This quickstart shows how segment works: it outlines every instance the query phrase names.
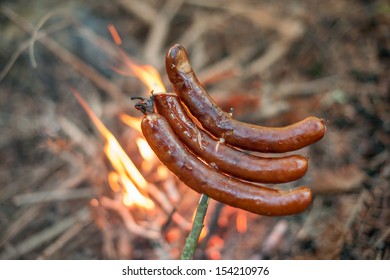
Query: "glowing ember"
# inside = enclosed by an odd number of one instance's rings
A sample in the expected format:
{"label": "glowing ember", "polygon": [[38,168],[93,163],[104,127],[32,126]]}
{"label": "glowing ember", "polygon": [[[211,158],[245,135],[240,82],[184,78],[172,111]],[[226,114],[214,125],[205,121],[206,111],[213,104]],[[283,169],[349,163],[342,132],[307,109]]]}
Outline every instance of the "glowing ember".
{"label": "glowing ember", "polygon": [[111,188],[114,192],[120,192],[122,188],[121,187],[119,183],[119,177],[118,173],[114,172],[110,172],[108,175],[108,181]]}
{"label": "glowing ember", "polygon": [[247,214],[243,211],[239,210],[237,213],[236,222],[236,227],[238,232],[241,233],[245,233],[247,230]]}
{"label": "glowing ember", "polygon": [[221,250],[222,250],[224,245],[224,241],[221,237],[217,236],[212,236],[209,241],[207,251],[206,249],[207,254],[211,260],[217,260],[221,259]]}
{"label": "glowing ember", "polygon": [[209,255],[210,260],[220,260],[222,258],[221,253],[222,252],[216,251],[211,251],[210,250]]}
{"label": "glowing ember", "polygon": [[159,165],[157,169],[157,173],[159,177],[159,178],[164,179],[168,177],[169,173],[168,167],[167,169],[165,166],[161,165],[160,166]]}
{"label": "glowing ember", "polygon": [[227,218],[229,218],[227,214],[223,214],[225,215],[221,215],[218,220],[218,226],[222,228],[227,226],[229,223],[229,219]]}
{"label": "glowing ember", "polygon": [[122,41],[117,30],[113,24],[109,24],[108,27],[108,29],[116,45],[121,45]]}
{"label": "glowing ember", "polygon": [[95,207],[99,206],[99,201],[96,199],[94,198],[90,200],[90,205],[93,207]]}

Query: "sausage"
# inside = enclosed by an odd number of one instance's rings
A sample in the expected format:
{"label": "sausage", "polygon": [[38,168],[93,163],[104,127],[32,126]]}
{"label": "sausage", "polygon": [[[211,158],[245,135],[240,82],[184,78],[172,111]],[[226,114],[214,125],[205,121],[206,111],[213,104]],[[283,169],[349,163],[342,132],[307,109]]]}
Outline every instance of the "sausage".
{"label": "sausage", "polygon": [[310,189],[306,187],[301,187],[288,191],[283,191],[240,181],[220,173],[204,163],[190,152],[184,146],[174,133],[166,119],[159,114],[155,113],[151,113],[144,116],[141,123],[141,128],[145,138],[162,163],[171,171],[185,184],[198,193],[205,194],[211,198],[231,206],[243,209],[257,214],[271,216],[290,215],[299,213],[303,211],[310,205],[312,198],[312,194]]}
{"label": "sausage", "polygon": [[325,130],[324,121],[315,117],[309,117],[299,122],[289,126],[283,127],[265,127],[244,123],[233,119],[229,113],[222,111],[207,93],[198,80],[190,65],[186,51],[181,45],[175,45],[166,53],[166,69],[169,79],[173,86],[174,90],[193,115],[199,120],[203,127],[216,137],[225,139],[226,143],[243,149],[269,153],[281,153],[296,150],[302,148],[318,141],[324,136]]}
{"label": "sausage", "polygon": [[248,154],[221,143],[195,124],[184,108],[179,100],[177,95],[173,93],[154,93],[153,98],[157,112],[163,116],[168,122],[175,133],[185,144],[192,152],[220,171],[228,174],[240,179],[262,183],[281,183],[293,181],[298,179],[305,175],[308,167],[308,159],[298,155],[275,158],[261,157]]}

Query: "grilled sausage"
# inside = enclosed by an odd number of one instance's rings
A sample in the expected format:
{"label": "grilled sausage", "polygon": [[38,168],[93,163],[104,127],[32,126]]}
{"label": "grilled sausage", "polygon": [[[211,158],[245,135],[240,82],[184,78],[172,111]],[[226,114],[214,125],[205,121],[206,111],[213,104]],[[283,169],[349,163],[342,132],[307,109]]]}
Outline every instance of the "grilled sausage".
{"label": "grilled sausage", "polygon": [[315,117],[309,117],[299,122],[289,126],[283,127],[265,127],[244,123],[233,119],[229,113],[222,111],[207,93],[198,80],[190,65],[186,51],[181,45],[175,45],[167,52],[166,59],[166,69],[168,77],[180,99],[183,101],[193,115],[199,120],[203,127],[216,137],[225,139],[226,143],[243,149],[261,152],[276,153],[281,153],[296,150],[304,147],[316,142],[324,136],[325,130],[324,121]]}

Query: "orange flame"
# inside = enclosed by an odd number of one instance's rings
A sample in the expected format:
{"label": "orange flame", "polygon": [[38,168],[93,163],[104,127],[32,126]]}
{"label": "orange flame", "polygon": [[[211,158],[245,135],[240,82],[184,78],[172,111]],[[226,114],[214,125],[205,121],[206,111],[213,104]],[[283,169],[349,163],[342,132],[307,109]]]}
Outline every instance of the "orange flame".
{"label": "orange flame", "polygon": [[[118,48],[123,60],[124,66],[126,66],[130,72],[124,71],[123,70],[114,68],[115,71],[124,75],[132,74],[139,78],[148,88],[148,92],[164,92],[166,91],[165,87],[157,70],[153,66],[149,65],[143,65],[145,66],[138,65],[132,61],[122,49]],[[122,41],[117,30],[113,24],[109,24],[108,29],[116,45],[120,45]]]}
{"label": "orange flame", "polygon": [[104,125],[98,117],[94,113],[87,104],[83,98],[79,95],[77,91],[71,88],[71,91],[76,98],[87,113],[105,140],[104,152],[110,161],[117,175],[109,174],[109,182],[114,191],[118,189],[118,185],[122,185],[124,189],[123,203],[127,206],[130,206],[134,204],[149,209],[154,208],[154,202],[140,193],[139,189],[146,190],[148,183],[131,160],[127,155],[114,136]]}
{"label": "orange flame", "polygon": [[123,59],[123,63],[128,67],[129,72],[117,69],[113,69],[117,72],[126,75],[133,74],[143,82],[148,89],[149,92],[167,92],[161,78],[158,72],[154,67],[150,65],[146,65],[140,66],[135,63],[126,55],[124,51],[119,50],[121,54]]}
{"label": "orange flame", "polygon": [[[123,186],[124,190],[123,203],[128,206],[135,204],[150,209],[154,207],[154,203],[148,198],[142,195],[139,191],[147,188],[148,183],[122,148],[116,139],[108,129],[104,125],[101,121],[92,111],[86,103],[74,89],[70,89],[89,116],[99,131],[105,139],[106,143],[104,147],[104,151],[115,171],[114,173],[110,174],[108,179],[111,187],[114,191],[118,190],[118,186]],[[125,52],[118,48],[122,57],[122,61],[127,69],[123,70],[115,69],[118,73],[135,75],[145,84],[150,92],[165,92],[166,90],[158,71],[153,67],[149,65],[140,66],[135,63],[127,56]],[[155,160],[155,155],[145,140],[139,137],[137,144],[142,157],[145,159],[146,169],[150,169],[150,162]],[[120,115],[121,120],[130,126],[141,132],[140,125],[140,120],[124,114]],[[110,24],[108,28],[117,46],[121,44],[121,39],[114,25]]]}
{"label": "orange flame", "polygon": [[122,113],[119,116],[119,117],[123,123],[127,124],[126,125],[135,129],[140,133],[142,133],[141,128],[141,119],[137,117],[135,117]]}
{"label": "orange flame", "polygon": [[140,137],[136,139],[136,143],[138,147],[138,149],[143,159],[141,167],[143,171],[148,172],[152,170],[155,165],[156,161],[157,163],[157,158],[145,139]]}
{"label": "orange flame", "polygon": [[155,155],[153,151],[150,147],[147,142],[144,138],[139,138],[135,140],[138,147],[142,157],[147,161],[152,161],[155,159]]}

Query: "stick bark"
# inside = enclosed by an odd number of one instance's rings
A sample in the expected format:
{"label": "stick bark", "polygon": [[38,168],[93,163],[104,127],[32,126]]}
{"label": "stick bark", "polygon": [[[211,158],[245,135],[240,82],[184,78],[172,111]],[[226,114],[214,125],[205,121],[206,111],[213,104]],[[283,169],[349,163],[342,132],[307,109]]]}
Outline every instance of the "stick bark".
{"label": "stick bark", "polygon": [[181,257],[182,260],[188,260],[192,259],[199,239],[202,230],[204,226],[204,220],[207,210],[209,202],[209,198],[206,194],[202,194],[197,209],[192,228],[186,240],[186,241]]}

